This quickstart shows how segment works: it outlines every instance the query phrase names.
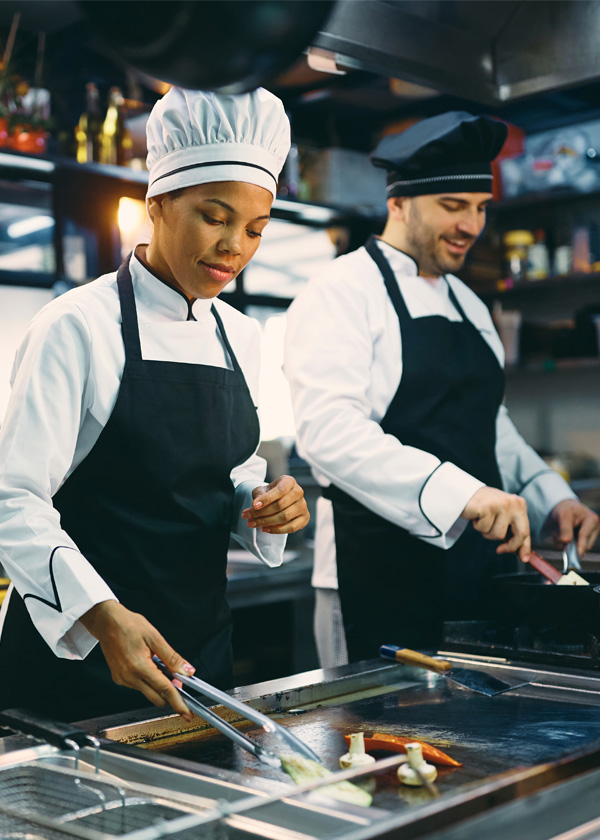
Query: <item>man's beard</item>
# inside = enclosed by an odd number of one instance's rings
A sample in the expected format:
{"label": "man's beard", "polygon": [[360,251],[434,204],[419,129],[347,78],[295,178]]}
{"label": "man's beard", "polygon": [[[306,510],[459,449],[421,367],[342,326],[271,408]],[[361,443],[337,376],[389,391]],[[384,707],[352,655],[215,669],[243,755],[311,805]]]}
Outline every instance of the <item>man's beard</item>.
{"label": "man's beard", "polygon": [[[462,269],[468,250],[463,254],[453,255],[449,253],[442,253],[442,240],[424,223],[423,218],[417,206],[413,204],[410,211],[410,216],[406,234],[407,240],[408,252],[416,261],[420,272],[437,276],[456,271]],[[470,248],[474,240],[469,243]]]}

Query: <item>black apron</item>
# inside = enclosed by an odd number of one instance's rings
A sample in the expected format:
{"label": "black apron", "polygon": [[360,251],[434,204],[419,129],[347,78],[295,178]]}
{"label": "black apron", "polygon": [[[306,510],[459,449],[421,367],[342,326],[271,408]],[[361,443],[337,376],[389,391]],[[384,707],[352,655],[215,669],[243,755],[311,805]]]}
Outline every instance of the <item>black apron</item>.
{"label": "black apron", "polygon": [[[195,666],[199,677],[222,687],[230,687],[232,678],[231,616],[226,597],[226,561],[231,529],[234,493],[230,471],[253,454],[259,439],[259,419],[244,377],[214,305],[211,310],[233,369],[142,359],[135,301],[127,259],[120,267],[117,280],[121,308],[125,364],[115,407],[95,446],[53,498],[63,527],[126,608],[143,614],[161,633],[172,647]],[[34,627],[28,614],[24,600],[13,590],[0,642],[0,708],[21,705],[62,720],[77,720],[144,707],[148,703],[140,692],[114,684],[99,645],[83,660],[56,658]],[[60,591],[48,608],[61,610]]]}
{"label": "black apron", "polygon": [[[323,492],[333,503],[339,590],[350,661],[376,657],[381,643],[412,647],[435,647],[440,643],[443,620],[483,617],[489,614],[491,577],[514,568],[515,559],[496,556],[497,543],[485,540],[470,524],[449,551],[423,541],[372,512],[333,484]],[[365,248],[378,266],[399,319],[402,342],[402,379],[381,423],[382,430],[409,446],[434,454],[443,462],[451,462],[491,487],[502,487],[495,452],[497,415],[504,393],[504,373],[489,345],[466,316],[449,286],[449,297],[463,320],[457,323],[437,315],[412,319],[389,263],[372,236]]]}

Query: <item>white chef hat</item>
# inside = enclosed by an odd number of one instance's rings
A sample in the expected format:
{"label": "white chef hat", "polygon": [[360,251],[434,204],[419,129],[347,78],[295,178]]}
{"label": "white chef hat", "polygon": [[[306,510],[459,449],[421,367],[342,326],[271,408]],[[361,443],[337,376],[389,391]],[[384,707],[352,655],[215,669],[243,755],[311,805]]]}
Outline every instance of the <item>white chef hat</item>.
{"label": "white chef hat", "polygon": [[239,95],[223,95],[212,92],[194,91],[173,87],[153,106],[146,128],[148,153],[147,160],[149,179],[148,197],[203,183],[230,181],[240,181],[258,185],[276,194],[277,180],[290,148],[290,125],[281,100],[263,88]]}

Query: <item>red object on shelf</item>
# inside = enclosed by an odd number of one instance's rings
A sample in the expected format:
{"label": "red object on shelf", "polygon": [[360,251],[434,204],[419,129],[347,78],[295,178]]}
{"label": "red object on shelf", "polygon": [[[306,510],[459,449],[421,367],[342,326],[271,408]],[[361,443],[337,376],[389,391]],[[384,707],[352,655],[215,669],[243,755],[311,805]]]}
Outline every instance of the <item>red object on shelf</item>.
{"label": "red object on shelf", "polygon": [[0,147],[4,147],[9,146],[10,142],[9,137],[9,128],[8,119],[0,116]]}
{"label": "red object on shelf", "polygon": [[22,126],[17,126],[12,132],[10,136],[10,145],[17,151],[25,153],[42,154],[46,151],[46,142],[47,136],[46,132],[40,129],[32,129],[30,126],[24,125]]}
{"label": "red object on shelf", "polygon": [[492,163],[493,183],[492,193],[495,200],[502,199],[502,184],[500,172],[500,161],[504,159],[515,157],[524,154],[524,146],[525,134],[524,130],[511,123],[506,123],[508,127],[508,135],[500,153]]}

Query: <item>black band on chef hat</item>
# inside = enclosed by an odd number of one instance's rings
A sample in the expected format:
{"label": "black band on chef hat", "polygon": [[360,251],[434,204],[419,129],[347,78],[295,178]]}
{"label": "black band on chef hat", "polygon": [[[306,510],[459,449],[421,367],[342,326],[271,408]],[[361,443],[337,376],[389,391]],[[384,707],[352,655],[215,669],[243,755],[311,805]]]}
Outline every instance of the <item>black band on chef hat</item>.
{"label": "black band on chef hat", "polygon": [[371,162],[376,166],[384,168],[388,171],[387,197],[440,193],[445,192],[491,192],[492,186],[491,162],[500,151],[505,141],[508,129],[504,123],[485,116],[474,116],[465,112],[449,112],[420,122],[398,134],[384,137],[371,156]]}
{"label": "black band on chef hat", "polygon": [[153,179],[151,183],[153,184],[162,179],[184,172],[195,169],[211,166],[228,166],[232,167],[239,166],[253,167],[264,172],[271,177],[277,186],[277,179],[274,174],[264,167],[250,162],[235,160],[229,161],[210,161],[192,164],[171,170]]}

